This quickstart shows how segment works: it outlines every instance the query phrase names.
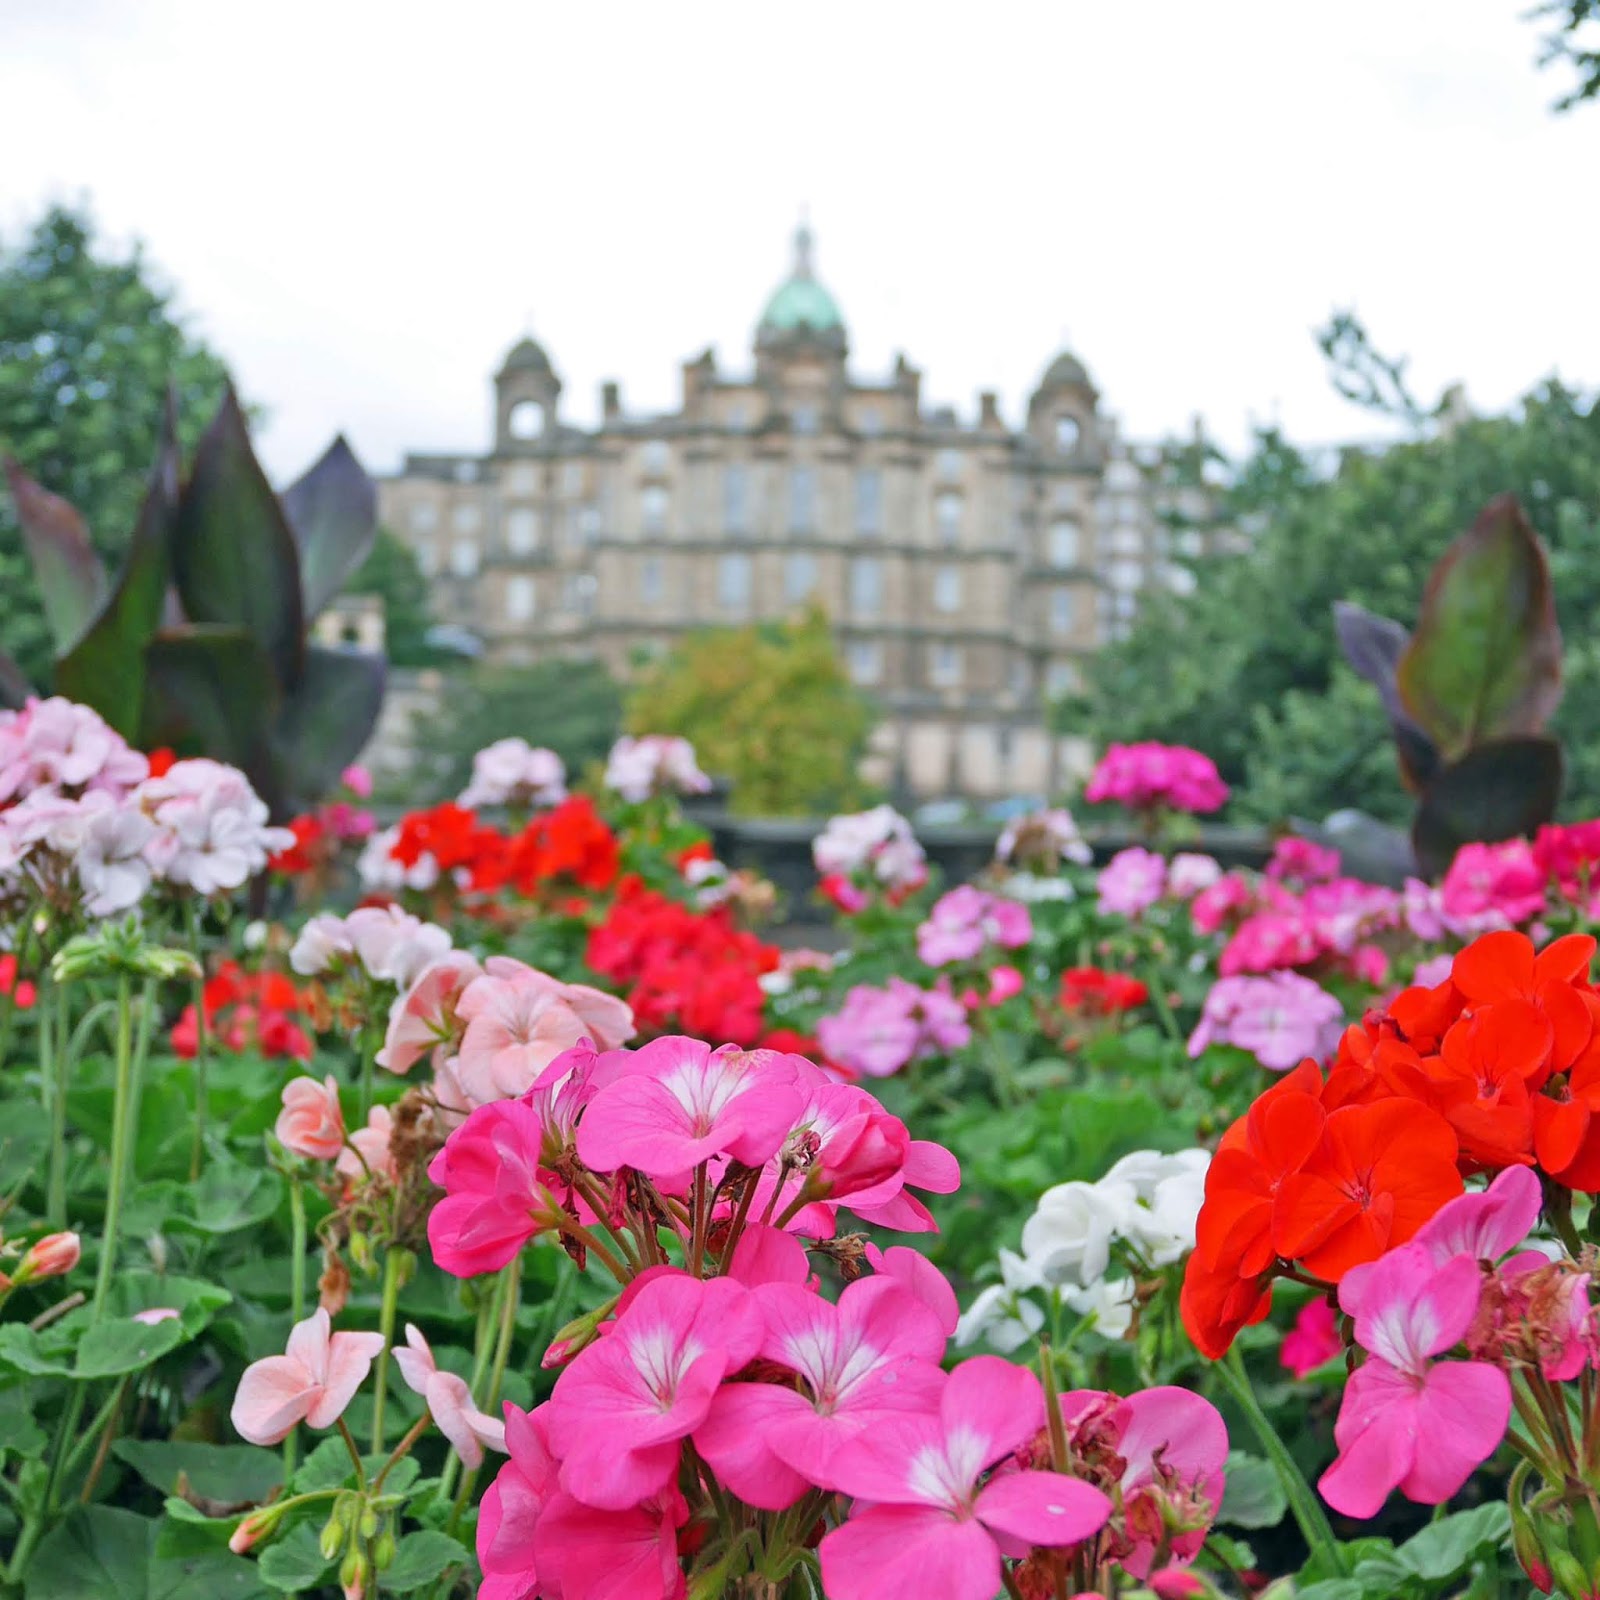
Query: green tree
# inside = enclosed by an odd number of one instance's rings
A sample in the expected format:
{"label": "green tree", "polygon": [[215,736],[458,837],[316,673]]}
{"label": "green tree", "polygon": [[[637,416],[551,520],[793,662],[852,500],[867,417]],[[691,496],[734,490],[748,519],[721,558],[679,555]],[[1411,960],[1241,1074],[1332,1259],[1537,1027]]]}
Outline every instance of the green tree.
{"label": "green tree", "polygon": [[1600,646],[1593,643],[1600,618],[1600,405],[1551,380],[1506,416],[1443,420],[1425,435],[1376,452],[1348,451],[1323,471],[1275,433],[1264,433],[1233,478],[1227,513],[1254,537],[1249,554],[1212,557],[1198,565],[1195,593],[1154,597],[1131,634],[1096,659],[1086,700],[1070,725],[1098,740],[1151,738],[1191,744],[1211,754],[1237,792],[1234,815],[1268,821],[1292,814],[1315,818],[1347,805],[1397,819],[1410,813],[1391,757],[1377,692],[1342,672],[1330,614],[1333,601],[1345,598],[1412,626],[1428,571],[1449,543],[1497,492],[1516,493],[1549,548],[1566,648],[1567,692],[1551,728],[1567,744],[1569,808],[1594,810],[1600,787]]}
{"label": "green tree", "polygon": [[1573,85],[1555,104],[1556,111],[1567,111],[1590,99],[1600,96],[1600,0],[1547,0],[1533,10],[1532,16],[1550,20],[1553,28],[1543,37],[1539,63],[1540,67],[1561,63],[1570,66],[1576,76]]}
{"label": "green tree", "polygon": [[811,815],[858,802],[863,792],[856,771],[874,720],[870,706],[852,684],[839,659],[826,616],[815,610],[799,621],[707,630],[692,635],[649,668],[627,701],[626,722],[631,731],[681,734],[693,742],[704,770],[732,784],[731,808],[745,815]]}
{"label": "green tree", "polygon": [[[601,663],[586,659],[548,660],[526,667],[463,666],[447,672],[442,708],[415,731],[422,783],[438,797],[458,794],[469,778],[474,753],[500,738],[518,736],[554,750],[574,773],[603,758],[621,730],[622,697],[620,688]],[[409,785],[406,799],[416,799]]]}
{"label": "green tree", "polygon": [[[114,567],[131,531],[155,451],[167,387],[175,391],[182,441],[190,448],[220,400],[227,374],[219,357],[185,330],[167,291],[152,281],[138,245],[121,258],[96,249],[92,220],[84,213],[53,206],[20,241],[0,244],[0,450],[15,457],[29,474],[80,509],[102,554]],[[8,497],[0,493],[0,644],[36,683],[47,680],[52,652],[38,596]]]}
{"label": "green tree", "polygon": [[380,526],[370,553],[345,587],[349,595],[377,595],[384,603],[387,657],[392,665],[406,669],[434,665],[444,659],[446,654],[428,643],[428,633],[434,622],[430,605],[428,583],[417,562],[414,552],[386,527]]}

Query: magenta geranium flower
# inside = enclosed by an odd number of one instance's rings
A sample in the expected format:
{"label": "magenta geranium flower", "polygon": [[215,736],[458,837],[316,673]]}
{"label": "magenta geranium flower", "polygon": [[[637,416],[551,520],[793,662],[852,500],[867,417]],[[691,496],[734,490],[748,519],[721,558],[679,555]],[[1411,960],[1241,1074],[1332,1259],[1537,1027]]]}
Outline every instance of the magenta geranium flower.
{"label": "magenta geranium flower", "polygon": [[480,1506],[475,1543],[483,1580],[478,1591],[479,1600],[522,1600],[538,1591],[540,1581],[534,1535],[541,1512],[558,1491],[559,1464],[549,1448],[545,1405],[528,1414],[508,1402],[505,1408],[506,1447],[510,1457],[484,1495]]}
{"label": "magenta geranium flower", "polygon": [[429,1178],[447,1192],[428,1216],[428,1236],[435,1260],[443,1270],[461,1278],[499,1270],[515,1257],[529,1238],[556,1223],[561,1207],[548,1188],[539,1164],[544,1133],[536,1111],[522,1101],[508,1100],[477,1108],[450,1136],[429,1167]]}
{"label": "magenta geranium flower", "polygon": [[753,1291],[767,1330],[759,1354],[805,1379],[805,1391],[774,1383],[728,1383],[717,1392],[706,1420],[694,1434],[695,1445],[724,1485],[749,1504],[768,1510],[785,1510],[813,1486],[832,1488],[827,1461],[843,1442],[891,1417],[936,1410],[945,1378],[939,1366],[947,1338],[936,1314],[890,1278],[857,1280],[832,1304],[806,1288],[774,1283]]}
{"label": "magenta geranium flower", "polygon": [[754,1357],[764,1333],[760,1312],[743,1286],[727,1278],[700,1280],[674,1271],[649,1280],[625,1306],[608,1335],[581,1352],[561,1374],[548,1407],[550,1441],[561,1459],[561,1487],[587,1505],[609,1510],[625,1510],[662,1491],[676,1476],[681,1441],[704,1422],[719,1383]]}
{"label": "magenta geranium flower", "polygon": [[1018,902],[988,893],[964,884],[946,893],[934,904],[926,920],[917,928],[918,955],[926,964],[936,967],[977,959],[987,944],[1008,950],[1027,944],[1032,936],[1031,917],[1026,907]]}
{"label": "magenta geranium flower", "polygon": [[619,1509],[594,1508],[566,1492],[556,1492],[544,1509],[532,1536],[545,1593],[585,1600],[680,1600],[686,1588],[678,1557],[677,1531],[688,1519],[688,1506],[676,1487],[669,1486],[640,1503]]}
{"label": "magenta geranium flower", "polygon": [[820,1547],[823,1583],[830,1600],[991,1600],[1002,1585],[1002,1554],[1078,1543],[1103,1527],[1111,1512],[1110,1500],[1095,1487],[1052,1471],[1011,1471],[983,1476],[1036,1434],[1044,1422],[1043,1390],[1030,1372],[995,1357],[977,1357],[956,1368],[947,1378],[936,1413],[889,1419],[843,1444],[833,1456],[829,1471],[841,1488],[868,1507],[825,1536]]}
{"label": "magenta geranium flower", "polygon": [[788,1058],[765,1052],[745,1052],[730,1044],[717,1049],[688,1037],[669,1037],[653,1041],[631,1055],[624,1075],[600,1089],[588,1106],[577,1132],[578,1156],[594,1171],[611,1171],[627,1166],[661,1179],[683,1175],[711,1157],[726,1156],[750,1166],[760,1166],[779,1148],[802,1103]]}
{"label": "magenta geranium flower", "polygon": [[259,1359],[244,1370],[230,1413],[237,1432],[252,1444],[267,1446],[279,1444],[301,1420],[318,1429],[330,1427],[342,1414],[367,1376],[372,1362],[385,1346],[382,1334],[345,1331],[331,1335],[329,1314],[320,1307],[311,1317],[293,1326],[284,1355]]}
{"label": "magenta geranium flower", "polygon": [[1463,1253],[1436,1267],[1427,1246],[1412,1242],[1388,1253],[1359,1279],[1354,1311],[1356,1341],[1371,1354],[1348,1381],[1334,1432],[1340,1454],[1318,1483],[1324,1498],[1338,1511],[1360,1519],[1375,1516],[1395,1488],[1422,1504],[1439,1504],[1451,1498],[1502,1442],[1509,1419],[1512,1393],[1504,1371],[1485,1362],[1435,1360],[1463,1340],[1478,1310],[1483,1279],[1477,1260]]}

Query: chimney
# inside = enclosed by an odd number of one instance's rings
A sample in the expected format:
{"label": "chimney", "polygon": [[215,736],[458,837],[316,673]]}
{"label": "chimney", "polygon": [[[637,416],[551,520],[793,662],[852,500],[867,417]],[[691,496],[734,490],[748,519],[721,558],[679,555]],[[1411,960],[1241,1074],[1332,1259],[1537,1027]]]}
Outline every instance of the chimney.
{"label": "chimney", "polygon": [[979,394],[980,413],[979,424],[981,428],[1000,428],[1002,424],[998,409],[997,396],[994,391],[984,391]]}
{"label": "chimney", "polygon": [[622,413],[619,383],[608,380],[601,385],[601,397],[603,420],[609,422],[619,419]]}

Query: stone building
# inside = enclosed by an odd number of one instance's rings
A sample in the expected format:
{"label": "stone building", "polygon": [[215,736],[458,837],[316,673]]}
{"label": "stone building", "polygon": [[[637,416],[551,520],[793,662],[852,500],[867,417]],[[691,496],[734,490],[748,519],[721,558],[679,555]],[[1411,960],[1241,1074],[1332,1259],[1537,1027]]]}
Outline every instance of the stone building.
{"label": "stone building", "polygon": [[409,454],[400,473],[379,483],[382,519],[411,545],[434,586],[439,621],[474,634],[488,659],[511,664],[553,655],[596,655],[621,675],[692,628],[786,615],[819,603],[834,623],[849,672],[882,708],[871,776],[903,795],[986,798],[1050,792],[1075,764],[1075,746],[1046,731],[1047,703],[1079,686],[1083,660],[1131,618],[1148,584],[1193,585],[1184,560],[1204,552],[1209,498],[1200,479],[1179,484],[1172,447],[1137,449],[1122,441],[1081,361],[1064,351],[1047,365],[1020,429],[1007,425],[993,393],[980,394],[972,418],[924,402],[921,373],[901,357],[881,379],[853,373],[841,310],[814,272],[810,231],[797,232],[791,273],[768,300],[755,332],[753,370],[724,373],[709,350],[683,365],[681,403],[667,415],[630,415],[616,383],[603,384],[599,426],[576,427],[562,415],[562,384],[544,349],[530,338],[514,345],[494,379],[494,441],[484,455]]}

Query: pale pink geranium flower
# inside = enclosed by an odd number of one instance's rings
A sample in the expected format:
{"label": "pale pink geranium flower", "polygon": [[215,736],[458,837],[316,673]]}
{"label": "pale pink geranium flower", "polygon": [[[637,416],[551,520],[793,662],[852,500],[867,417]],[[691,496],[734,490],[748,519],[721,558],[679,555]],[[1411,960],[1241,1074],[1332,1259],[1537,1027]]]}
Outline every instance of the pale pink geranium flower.
{"label": "pale pink geranium flower", "polygon": [[956,1368],[945,1381],[937,1413],[890,1418],[841,1445],[828,1465],[831,1478],[866,1507],[824,1537],[820,1549],[823,1585],[831,1600],[989,1600],[1001,1590],[1002,1550],[1025,1546],[1061,1547],[1081,1542],[1107,1523],[1111,1502],[1095,1487],[1055,1472],[1017,1471],[998,1474],[979,1487],[984,1472],[1012,1454],[1044,1426],[1044,1394],[1033,1373],[995,1357],[977,1357]]}
{"label": "pale pink geranium flower", "polygon": [[232,1420],[238,1433],[251,1443],[262,1446],[278,1445],[301,1420],[316,1429],[328,1428],[343,1414],[385,1343],[378,1333],[346,1332],[331,1334],[328,1313],[319,1308],[311,1317],[293,1326],[284,1355],[265,1358],[249,1365],[242,1376],[232,1407]]}
{"label": "pale pink geranium flower", "polygon": [[886,1077],[898,1072],[914,1057],[921,1041],[922,1030],[910,1004],[903,992],[866,985],[855,985],[848,991],[840,1011],[820,1018],[817,1027],[817,1040],[827,1058],[852,1073],[870,1077]]}
{"label": "pale pink geranium flower", "polygon": [[238,888],[265,868],[269,856],[295,843],[289,830],[268,825],[268,810],[243,773],[230,766],[203,757],[177,762],[160,777],[148,779],[140,788],[141,803],[157,825],[158,835],[147,848],[151,864],[170,882],[206,895]]}
{"label": "pale pink geranium flower", "polygon": [[694,1433],[694,1443],[722,1483],[747,1503],[771,1511],[792,1506],[812,1485],[831,1488],[828,1459],[845,1441],[893,1416],[936,1410],[945,1379],[939,1364],[947,1340],[935,1314],[891,1279],[873,1277],[849,1285],[835,1305],[806,1287],[783,1283],[763,1285],[752,1291],[767,1330],[759,1355],[801,1376],[805,1390],[774,1383],[731,1383],[718,1390],[706,1421]]}
{"label": "pale pink geranium flower", "polygon": [[1355,1339],[1370,1355],[1348,1381],[1334,1432],[1340,1454],[1318,1483],[1324,1499],[1343,1514],[1363,1520],[1376,1515],[1394,1488],[1421,1504],[1439,1504],[1449,1500],[1502,1441],[1510,1416],[1511,1392],[1505,1372],[1485,1362],[1435,1359],[1464,1340],[1478,1310],[1483,1280],[1477,1260],[1465,1253],[1437,1266],[1426,1245],[1411,1242],[1389,1252],[1359,1277],[1354,1307]]}
{"label": "pale pink geranium flower", "polygon": [[1097,877],[1098,909],[1102,914],[1136,917],[1160,900],[1166,888],[1166,863],[1160,855],[1140,847],[1131,847],[1116,854]]}
{"label": "pale pink geranium flower", "polygon": [[702,1280],[672,1272],[647,1281],[629,1301],[606,1337],[584,1349],[560,1375],[548,1407],[550,1443],[561,1460],[561,1486],[586,1504],[608,1510],[624,1510],[665,1489],[676,1477],[682,1440],[703,1424],[720,1383],[754,1357],[764,1335],[761,1316],[747,1289],[727,1277]]}
{"label": "pale pink geranium flower", "polygon": [[446,929],[424,921],[396,906],[357,908],[344,919],[355,957],[371,979],[396,984],[401,990],[408,989],[420,972],[451,949],[451,939]]}
{"label": "pale pink geranium flower", "polygon": [[336,1079],[329,1074],[321,1084],[309,1077],[292,1078],[282,1089],[282,1107],[274,1128],[275,1135],[286,1150],[316,1160],[337,1160],[345,1148],[345,1130]]}
{"label": "pale pink geranium flower", "polygon": [[547,748],[530,746],[526,739],[514,736],[498,740],[474,754],[470,782],[456,802],[467,810],[488,806],[524,805],[542,808],[557,805],[566,797],[566,768],[559,755]]}
{"label": "pale pink geranium flower", "polygon": [[181,1312],[175,1308],[164,1307],[153,1307],[132,1314],[131,1320],[146,1326],[154,1326],[166,1321],[181,1319]]}
{"label": "pale pink geranium flower", "polygon": [[1215,858],[1207,854],[1195,852],[1179,852],[1172,857],[1168,871],[1167,892],[1174,897],[1188,900],[1216,885],[1222,879],[1222,868]]}
{"label": "pale pink geranium flower", "polygon": [[987,945],[1005,949],[1020,948],[1032,938],[1031,917],[1026,907],[1018,902],[983,892],[970,885],[963,885],[941,896],[917,931],[918,955],[927,965],[937,967],[976,959]]}
{"label": "pale pink geranium flower", "polygon": [[587,1037],[583,1022],[571,1008],[546,987],[483,975],[468,985],[457,1004],[457,1013],[467,1024],[454,1064],[457,1083],[472,1103],[480,1105],[525,1094],[549,1063]]}
{"label": "pale pink geranium flower", "polygon": [[137,905],[152,885],[152,873],[148,853],[158,829],[132,801],[113,802],[108,800],[88,818],[81,844],[72,859],[84,896],[83,911],[89,918],[99,919],[117,915]]}
{"label": "pale pink geranium flower", "polygon": [[353,1182],[358,1182],[372,1176],[394,1181],[398,1175],[391,1147],[393,1116],[388,1106],[376,1105],[370,1109],[367,1126],[351,1133],[345,1147],[338,1154],[335,1167],[337,1173]]}
{"label": "pale pink geranium flower", "polygon": [[404,1074],[424,1055],[432,1050],[437,1067],[448,1054],[459,1032],[458,1009],[462,993],[484,971],[467,951],[451,950],[426,966],[391,1006],[384,1045],[374,1057],[377,1065],[397,1074]]}
{"label": "pale pink geranium flower", "polygon": [[146,757],[131,748],[94,710],[60,696],[31,700],[18,712],[0,712],[0,803],[39,790],[103,790],[118,797],[141,782],[149,771]]}
{"label": "pale pink geranium flower", "polygon": [[649,1043],[618,1064],[619,1076],[595,1093],[577,1130],[578,1155],[592,1170],[611,1171],[627,1166],[657,1178],[681,1176],[712,1156],[725,1156],[758,1168],[778,1149],[802,1106],[791,1059],[766,1052],[746,1052],[730,1045],[714,1050],[704,1042],[684,1037],[666,1037]]}
{"label": "pale pink geranium flower", "polygon": [[406,1324],[406,1347],[394,1346],[393,1357],[405,1383],[424,1400],[434,1421],[469,1469],[481,1465],[485,1446],[503,1453],[506,1448],[506,1425],[480,1411],[474,1404],[467,1382],[456,1374],[438,1369],[426,1337],[412,1324]]}
{"label": "pale pink geranium flower", "polygon": [[1310,978],[1290,972],[1276,972],[1263,976],[1222,977],[1208,993],[1199,1023],[1188,1041],[1188,1053],[1195,1058],[1213,1044],[1227,1044],[1248,1051],[1268,1070],[1284,1073],[1306,1058],[1323,1060],[1336,1049],[1343,1026],[1343,1009],[1339,1001]]}
{"label": "pale pink geranium flower", "polygon": [[565,982],[513,958],[502,956],[490,956],[485,963],[485,971],[492,977],[524,984],[536,989],[541,988],[567,1005],[583,1022],[588,1039],[600,1052],[619,1049],[635,1036],[636,1030],[632,1009],[622,999],[586,984]]}

